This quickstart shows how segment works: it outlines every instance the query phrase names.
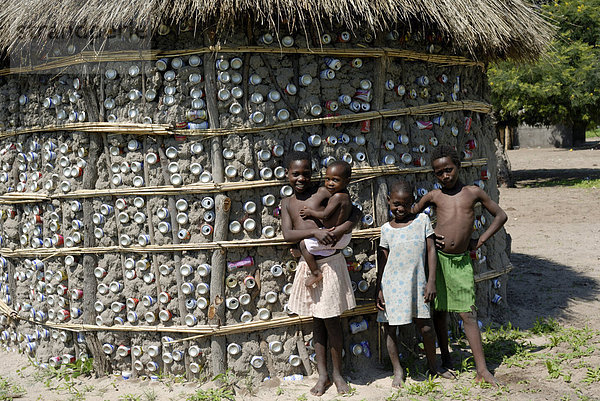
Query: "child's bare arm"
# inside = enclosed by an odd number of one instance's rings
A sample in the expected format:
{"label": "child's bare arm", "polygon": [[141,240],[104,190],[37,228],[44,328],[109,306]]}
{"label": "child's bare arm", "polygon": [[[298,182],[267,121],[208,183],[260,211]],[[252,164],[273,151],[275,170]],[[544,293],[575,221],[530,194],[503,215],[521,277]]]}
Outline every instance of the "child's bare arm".
{"label": "child's bare arm", "polygon": [[437,259],[437,255],[436,248],[434,242],[434,236],[426,238],[427,255],[427,259],[428,277],[424,295],[425,297],[425,302],[431,302],[435,299],[436,293],[436,277]]}
{"label": "child's bare arm", "polygon": [[420,213],[420,212],[433,202],[433,191],[429,192],[425,195],[415,204],[413,206],[411,210],[411,213],[416,214]]}
{"label": "child's bare arm", "polygon": [[324,208],[324,210],[318,210],[305,206],[301,209],[299,211],[300,216],[304,219],[312,217],[322,220],[327,219],[327,217],[322,217],[322,215],[327,208],[331,203],[331,197],[332,197],[325,187],[319,187],[315,195],[315,203],[319,205],[326,199],[330,199],[327,204],[327,207]]}
{"label": "child's bare arm", "polygon": [[338,211],[342,204],[342,199],[338,194],[334,194],[328,201],[327,206],[322,210],[315,210],[308,207],[304,207],[300,212],[300,215],[304,218],[309,217],[313,217],[322,220],[326,220],[330,218],[334,213]]}
{"label": "child's bare arm", "polygon": [[386,263],[388,258],[389,251],[388,248],[378,247],[377,258],[377,276],[376,287],[377,301],[376,299],[377,308],[381,310],[385,310],[385,302],[381,288],[381,282]]}
{"label": "child's bare arm", "polygon": [[337,226],[331,231],[337,239],[341,238],[345,233],[350,233],[361,218],[363,214],[362,211],[353,205],[351,205],[352,207],[349,218],[345,221]]}
{"label": "child's bare arm", "polygon": [[[297,242],[310,237],[316,237],[321,243],[326,245],[331,244],[335,244],[337,241],[335,235],[329,230],[322,230],[317,228],[299,229],[295,229],[290,215],[289,198],[285,198],[282,203],[281,214],[281,225],[284,238],[288,241],[293,242]],[[297,210],[292,211],[297,213]]]}
{"label": "child's bare arm", "polygon": [[505,224],[508,218],[507,215],[501,207],[495,202],[481,189],[477,187],[475,190],[477,195],[478,199],[482,204],[494,218],[487,230],[480,236],[477,242],[475,249],[479,248]]}

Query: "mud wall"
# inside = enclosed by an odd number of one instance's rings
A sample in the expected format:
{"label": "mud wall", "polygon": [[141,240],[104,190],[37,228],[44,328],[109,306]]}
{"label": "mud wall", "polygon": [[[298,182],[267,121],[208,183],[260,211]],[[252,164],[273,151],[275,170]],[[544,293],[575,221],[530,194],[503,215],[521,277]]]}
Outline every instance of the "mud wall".
{"label": "mud wall", "polygon": [[[211,260],[213,248],[178,251],[144,251],[144,247],[180,244],[209,244],[213,241],[214,194],[184,191],[190,185],[213,182],[210,138],[186,135],[185,129],[208,130],[207,96],[216,96],[219,125],[232,130],[221,138],[226,183],[268,181],[274,184],[225,192],[231,201],[227,239],[242,246],[226,249],[227,262],[245,261],[225,273],[225,326],[288,316],[287,300],[296,265],[286,246],[244,246],[245,241],[280,236],[279,204],[292,188],[286,187],[283,157],[293,149],[311,151],[315,178],[330,159],[343,159],[352,164],[354,173],[370,166],[388,165],[409,169],[400,176],[413,183],[418,197],[435,188],[435,176],[418,168],[430,166],[432,148],[445,144],[455,146],[466,161],[488,160],[460,170],[461,181],[482,186],[497,201],[492,121],[488,115],[466,110],[415,114],[348,123],[342,121],[244,134],[234,132],[241,127],[265,127],[286,121],[358,114],[380,109],[401,109],[469,100],[484,102],[487,98],[485,75],[480,67],[442,64],[401,58],[348,57],[302,54],[294,54],[218,53],[215,76],[207,77],[206,54],[200,53],[149,61],[107,62],[95,67],[73,66],[64,73],[48,72],[0,78],[0,126],[6,130],[84,122],[94,115],[113,123],[167,124],[178,129],[176,136],[135,136],[122,129],[99,133],[59,130],[7,136],[0,139],[0,194],[45,194],[41,202],[4,203],[0,208],[2,300],[24,320],[0,317],[3,344],[9,349],[27,352],[42,364],[58,365],[87,356],[86,335],[45,325],[90,322],[107,329],[97,334],[111,366],[125,375],[186,374],[191,377],[208,373],[211,349],[209,337],[174,343],[189,336],[182,330],[152,333],[142,327],[198,327],[209,324]],[[306,374],[300,355],[312,353],[310,325],[294,326],[227,335],[227,366],[237,374],[261,381],[265,376]],[[374,313],[344,318],[346,367],[376,363],[379,346]],[[359,305],[374,302],[376,240],[356,238],[345,252]],[[366,215],[357,229],[372,228],[384,224],[387,213],[383,190],[400,175],[363,179],[349,186],[353,199]],[[503,277],[478,283],[477,300],[480,319],[503,318],[503,308],[496,295],[504,296]],[[476,274],[503,270],[508,264],[503,236],[498,234],[473,257]],[[83,256],[77,253],[87,236],[93,239],[96,281],[93,309],[83,308]],[[393,33],[379,39],[379,44],[426,53],[440,51],[440,45],[422,39],[400,40]],[[359,45],[374,46],[367,36],[352,36],[346,43],[343,32],[333,32],[324,49],[352,49]],[[85,216],[77,190],[132,189],[122,194],[92,196],[93,216]],[[204,44],[183,34],[157,37],[152,45],[160,49]],[[256,41],[248,44],[243,37],[232,37],[229,45],[280,46],[264,32],[256,32]],[[181,189],[174,195],[135,193],[135,189],[166,186]],[[492,217],[477,208],[474,236],[484,231]],[[101,145],[98,162],[89,165],[90,138],[96,134]],[[85,169],[96,169],[98,177],[89,188],[84,185]],[[367,320],[368,330],[351,334],[350,323]],[[304,36],[295,34],[293,47],[302,48],[309,44]],[[206,94],[205,80],[214,80],[218,93]],[[98,110],[89,111],[95,104],[84,97],[87,90],[97,100]],[[121,326],[133,328],[129,331],[108,330]],[[176,208],[169,207],[168,197],[174,199]]]}

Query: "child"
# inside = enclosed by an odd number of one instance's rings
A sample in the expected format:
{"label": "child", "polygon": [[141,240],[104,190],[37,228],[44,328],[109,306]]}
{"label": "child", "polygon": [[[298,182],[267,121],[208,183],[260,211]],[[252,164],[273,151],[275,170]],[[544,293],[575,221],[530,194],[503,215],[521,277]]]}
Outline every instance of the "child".
{"label": "child", "polygon": [[[313,339],[319,376],[318,383],[309,391],[314,395],[321,396],[331,384],[327,368],[327,346],[329,342],[333,367],[332,378],[339,394],[349,393],[350,388],[342,376],[342,356],[343,340],[340,316],[343,312],[356,306],[345,258],[337,250],[333,255],[316,261],[324,279],[316,283],[315,288],[305,286],[305,279],[309,270],[305,261],[301,260],[297,267],[288,305],[292,312],[300,315],[313,317]],[[315,237],[324,245],[334,245],[343,234],[350,232],[360,217],[360,212],[354,207],[349,220],[332,229],[321,229],[314,219],[301,219],[299,212],[305,206],[316,209],[319,205],[315,196],[318,188],[311,185],[311,164],[310,155],[305,152],[291,152],[286,163],[288,180],[294,191],[294,195],[281,201],[281,220],[283,236],[287,241],[298,242],[310,237]]]}
{"label": "child", "polygon": [[[451,147],[441,146],[432,153],[432,166],[436,177],[442,185],[442,189],[429,192],[420,200],[413,210],[419,211],[431,204],[436,208],[437,222],[435,230],[436,235],[443,237],[443,249],[438,251],[437,278],[437,295],[435,303],[434,322],[442,357],[442,366],[452,368],[448,347],[446,312],[458,312],[464,324],[464,331],[471,348],[477,371],[476,382],[485,381],[491,384],[498,384],[494,377],[487,368],[483,351],[481,336],[476,318],[474,277],[469,251],[478,249],[503,226],[507,219],[506,213],[478,186],[467,186],[461,183],[458,178],[460,163],[458,153]],[[481,203],[494,218],[489,227],[477,240],[472,240],[474,213],[474,206],[477,202]]]}
{"label": "child", "polygon": [[[348,192],[346,188],[351,177],[351,166],[343,161],[334,161],[327,166],[324,186],[319,187],[313,198],[317,208],[306,205],[298,212],[303,219],[317,218],[326,230],[336,227],[348,220],[353,207]],[[300,250],[304,259],[307,263],[311,273],[304,283],[308,286],[312,286],[322,279],[322,272],[318,269],[316,259],[331,256],[338,250],[345,248],[351,240],[351,234],[347,233],[333,246],[320,244],[316,237],[308,238],[300,242]],[[326,207],[320,206],[326,201]]]}
{"label": "child", "polygon": [[[434,242],[434,233],[429,217],[423,213],[416,215],[410,212],[414,202],[413,187],[405,181],[401,180],[392,185],[388,199],[389,208],[394,218],[381,227],[381,237],[378,251],[377,306],[380,310],[377,321],[384,322],[384,332],[388,351],[394,371],[393,387],[400,387],[404,379],[404,373],[399,361],[396,333],[397,326],[414,322],[422,335],[427,361],[429,374],[452,378],[451,374],[446,370],[437,370],[436,363],[435,335],[431,324],[429,302],[434,300],[436,293],[436,254]],[[426,278],[425,266],[427,260],[428,278]]]}

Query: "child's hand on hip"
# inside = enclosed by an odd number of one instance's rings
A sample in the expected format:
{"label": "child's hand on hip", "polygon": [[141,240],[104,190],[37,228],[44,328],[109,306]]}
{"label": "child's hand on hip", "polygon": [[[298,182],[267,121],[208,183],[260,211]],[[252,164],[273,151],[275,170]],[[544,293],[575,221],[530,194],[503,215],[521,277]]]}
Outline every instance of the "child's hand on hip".
{"label": "child's hand on hip", "polygon": [[385,303],[383,294],[382,290],[379,290],[377,296],[377,300],[376,305],[378,309],[384,311],[385,309]]}

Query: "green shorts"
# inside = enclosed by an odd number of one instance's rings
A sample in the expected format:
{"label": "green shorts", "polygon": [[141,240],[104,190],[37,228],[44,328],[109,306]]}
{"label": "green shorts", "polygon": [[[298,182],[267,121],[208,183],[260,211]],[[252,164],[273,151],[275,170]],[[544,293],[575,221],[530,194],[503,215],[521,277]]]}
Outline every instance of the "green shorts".
{"label": "green shorts", "polygon": [[469,252],[461,254],[448,254],[437,250],[437,258],[436,283],[437,295],[435,301],[435,310],[454,312],[470,312],[475,304],[475,290],[473,269]]}

